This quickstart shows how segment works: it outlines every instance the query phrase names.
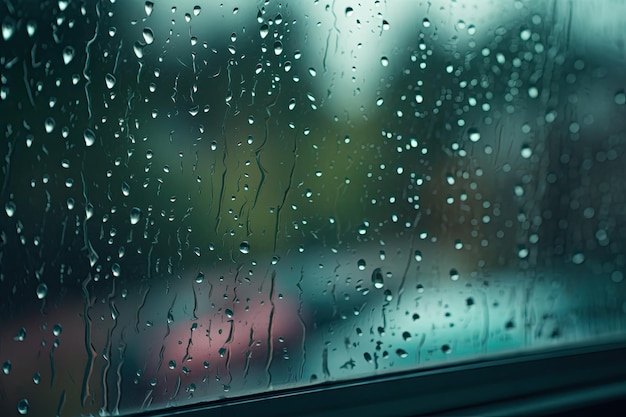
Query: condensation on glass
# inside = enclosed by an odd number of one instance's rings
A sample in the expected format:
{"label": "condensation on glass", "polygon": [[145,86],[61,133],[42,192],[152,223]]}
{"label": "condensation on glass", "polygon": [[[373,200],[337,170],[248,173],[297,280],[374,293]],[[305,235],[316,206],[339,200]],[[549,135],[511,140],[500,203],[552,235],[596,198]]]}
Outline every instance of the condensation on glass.
{"label": "condensation on glass", "polygon": [[624,3],[608,1],[289,1],[278,2],[4,1],[0,7],[0,125],[0,206],[0,407],[6,415],[120,414],[411,369],[497,353],[579,342],[626,332],[626,125]]}

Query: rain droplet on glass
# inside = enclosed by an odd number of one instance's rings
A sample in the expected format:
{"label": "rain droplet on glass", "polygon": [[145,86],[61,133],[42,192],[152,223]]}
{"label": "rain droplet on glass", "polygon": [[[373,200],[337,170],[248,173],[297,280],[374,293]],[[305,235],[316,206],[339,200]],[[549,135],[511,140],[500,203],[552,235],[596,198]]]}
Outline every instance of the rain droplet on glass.
{"label": "rain droplet on glass", "polygon": [[376,268],[372,273],[372,284],[373,284],[375,288],[380,289],[384,287],[384,280],[382,272],[380,268]]}
{"label": "rain droplet on glass", "polygon": [[133,207],[130,211],[130,223],[133,225],[137,224],[140,221],[141,217],[141,209],[137,207]]}
{"label": "rain droplet on glass", "polygon": [[105,83],[108,89],[112,89],[115,85],[116,83],[116,79],[114,75],[110,73],[107,73],[105,76]]}
{"label": "rain droplet on glass", "polygon": [[479,141],[481,136],[479,130],[475,128],[470,128],[468,131],[468,136],[470,140],[470,141],[475,143]]}
{"label": "rain droplet on glass", "polygon": [[47,296],[48,290],[48,288],[46,284],[44,283],[40,283],[37,288],[36,290],[36,294],[38,299],[43,299]]}
{"label": "rain droplet on glass", "polygon": [[26,415],[28,413],[30,405],[29,401],[26,399],[22,399],[18,402],[17,409],[18,413],[22,415]]}
{"label": "rain droplet on glass", "polygon": [[64,64],[66,65],[70,63],[73,59],[75,55],[75,49],[71,46],[66,46],[63,50],[62,55]]}
{"label": "rain droplet on glass", "polygon": [[244,254],[248,254],[250,250],[250,245],[248,241],[242,241],[239,247],[240,252]]}
{"label": "rain droplet on glass", "polygon": [[146,1],[144,6],[146,15],[149,16],[152,14],[154,6],[154,3],[151,1]]}
{"label": "rain droplet on glass", "polygon": [[283,45],[281,41],[276,41],[274,44],[274,54],[277,56],[281,55],[283,51]]}
{"label": "rain droplet on glass", "polygon": [[145,43],[148,45],[152,44],[154,41],[154,34],[151,28],[145,27],[147,28],[144,28],[142,33]]}
{"label": "rain droplet on glass", "polygon": [[96,140],[95,133],[89,128],[84,131],[83,136],[86,146],[90,147],[91,146],[95,143],[95,138]]}

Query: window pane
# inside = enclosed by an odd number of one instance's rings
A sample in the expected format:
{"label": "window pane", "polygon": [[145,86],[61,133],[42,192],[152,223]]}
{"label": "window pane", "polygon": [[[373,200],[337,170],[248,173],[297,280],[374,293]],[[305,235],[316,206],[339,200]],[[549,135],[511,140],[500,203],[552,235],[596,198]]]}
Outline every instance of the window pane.
{"label": "window pane", "polygon": [[0,409],[37,416],[55,409],[59,415],[126,413],[413,369],[508,351],[566,345],[621,334],[626,327],[625,253],[626,237],[626,122],[624,4],[620,2],[515,1],[273,2],[61,2],[5,2],[1,5],[0,74],[1,153],[0,228],[0,362]]}

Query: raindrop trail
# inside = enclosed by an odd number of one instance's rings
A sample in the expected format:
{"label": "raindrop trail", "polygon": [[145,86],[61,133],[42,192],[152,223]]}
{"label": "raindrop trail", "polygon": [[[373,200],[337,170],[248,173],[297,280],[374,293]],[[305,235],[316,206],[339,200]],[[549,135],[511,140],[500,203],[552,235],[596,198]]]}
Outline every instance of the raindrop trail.
{"label": "raindrop trail", "polygon": [[120,360],[116,371],[117,379],[116,383],[117,393],[117,397],[114,409],[112,415],[119,415],[119,406],[121,401],[121,397],[122,391],[121,392],[122,374],[122,368],[124,364],[126,345],[124,338],[124,328],[121,334],[119,347],[118,348]]}
{"label": "raindrop trail", "polygon": [[56,371],[54,357],[53,352],[52,350],[49,354],[49,358],[51,371],[50,382],[50,388],[54,387],[53,386],[56,374]]}
{"label": "raindrop trail", "polygon": [[250,361],[252,354],[252,353],[251,349],[254,344],[254,328],[252,325],[250,329],[249,340],[248,349],[246,352],[246,354],[244,366],[244,380],[246,380],[248,376],[250,367]]}
{"label": "raindrop trail", "polygon": [[276,255],[277,244],[280,222],[281,213],[286,201],[292,186],[293,179],[297,158],[297,144],[298,140],[297,133],[294,139],[293,158],[293,163],[290,171],[288,183],[284,193],[283,198],[281,202],[276,211],[276,219],[274,235],[273,251]]}
{"label": "raindrop trail", "polygon": [[322,362],[323,374],[328,378],[330,377],[330,373],[328,365],[328,348],[324,348],[322,354]]}
{"label": "raindrop trail", "polygon": [[61,416],[61,412],[63,408],[66,398],[66,390],[64,389],[61,393],[56,411],[56,416]]}
{"label": "raindrop trail", "polygon": [[483,331],[483,336],[481,340],[481,348],[483,352],[486,352],[489,335],[490,320],[489,315],[489,307],[486,293],[482,290],[481,293],[482,297],[484,314]]}
{"label": "raindrop trail", "polygon": [[143,410],[148,408],[152,403],[153,398],[152,396],[153,390],[148,390],[146,393],[145,397],[140,408],[141,409]]}
{"label": "raindrop trail", "polygon": [[159,354],[159,361],[157,366],[156,373],[158,373],[162,365],[164,358],[165,345],[164,343],[161,347]]}
{"label": "raindrop trail", "polygon": [[171,331],[170,324],[170,323],[174,321],[174,318],[172,312],[177,298],[177,294],[175,294],[167,314],[167,325],[166,332],[163,338],[164,341],[169,336]]}
{"label": "raindrop trail", "polygon": [[421,350],[425,342],[426,335],[424,334],[422,334],[420,341],[416,349],[417,349],[416,356],[416,364],[420,364],[421,362]]}
{"label": "raindrop trail", "polygon": [[96,24],[93,37],[87,42],[86,47],[86,56],[85,65],[83,71],[83,75],[87,81],[85,84],[85,90],[87,105],[88,114],[88,118],[90,121],[92,117],[91,100],[89,91],[89,87],[91,83],[91,78],[88,74],[88,70],[90,61],[90,47],[96,40],[99,29],[99,24],[101,15],[100,10],[100,2],[96,2],[95,8],[97,17]]}
{"label": "raindrop trail", "polygon": [[[87,195],[87,191],[86,184],[84,176],[84,166],[85,156],[83,153],[83,160],[81,172],[81,179],[83,196],[86,208],[88,206],[89,202]],[[84,245],[83,250],[87,250],[90,246],[88,237],[87,222],[87,216],[84,217],[83,224],[83,235]],[[90,254],[91,256],[91,251]]]}
{"label": "raindrop trail", "polygon": [[231,349],[227,349],[226,354],[226,361],[225,366],[228,377],[228,383],[225,385],[229,385],[231,384],[233,379],[232,374],[230,370],[231,356]]}
{"label": "raindrop trail", "polygon": [[197,313],[198,303],[196,289],[192,282],[192,288],[194,305],[192,315],[193,313],[193,318],[194,320],[198,320]]}
{"label": "raindrop trail", "polygon": [[102,371],[102,403],[101,410],[107,410],[108,404],[108,389],[107,378],[108,374],[111,364],[110,356],[111,352],[111,347],[112,343],[111,336],[114,329],[115,325],[117,325],[117,319],[114,325],[107,333],[106,347],[102,355],[106,363]]}
{"label": "raindrop trail", "polygon": [[102,356],[106,363],[102,371],[102,410],[107,410],[108,406],[108,386],[107,381],[111,363],[112,335],[116,328],[118,323],[117,316],[114,316],[116,309],[114,299],[116,292],[115,288],[116,280],[112,280],[112,290],[108,295],[108,300],[114,322],[113,326],[108,330],[105,350]]}
{"label": "raindrop trail", "polygon": [[151,287],[147,287],[143,295],[142,300],[137,310],[136,315],[136,320],[135,329],[137,334],[139,334],[140,313],[144,306],[145,306],[147,299],[147,297]]}
{"label": "raindrop trail", "polygon": [[261,176],[252,207],[251,211],[255,208],[263,185],[265,181],[266,173],[267,172],[261,164],[260,155],[268,140],[269,136],[269,121],[271,117],[271,108],[275,106],[277,102],[280,95],[281,90],[280,83],[278,86],[278,91],[273,100],[269,104],[265,106],[266,114],[264,121],[264,137],[263,141],[260,145],[255,151],[255,159]]}
{"label": "raindrop trail", "polygon": [[396,306],[399,308],[402,296],[405,289],[406,278],[411,264],[414,251],[414,242],[415,230],[420,220],[422,214],[418,213],[413,223],[414,233],[411,234],[409,255],[408,259],[402,278],[398,291],[398,298]]}
{"label": "raindrop trail", "polygon": [[11,157],[14,150],[14,142],[7,142],[8,148],[7,154],[5,156],[5,164],[2,170],[4,175],[4,179],[3,184],[2,191],[1,195],[3,199],[5,194],[9,179],[10,175],[10,167]]}
{"label": "raindrop trail", "polygon": [[85,305],[83,313],[83,316],[85,324],[85,334],[84,341],[87,354],[87,359],[81,392],[81,402],[83,409],[86,405],[86,400],[91,395],[89,386],[89,382],[93,369],[94,356],[96,353],[91,342],[91,328],[92,324],[91,319],[89,316],[89,309],[93,306],[87,286],[92,279],[91,274],[89,274],[82,283],[82,289],[85,300]]}
{"label": "raindrop trail", "polygon": [[[227,174],[227,165],[228,147],[227,143],[228,141],[225,132],[226,126],[226,122],[229,112],[230,104],[227,100],[227,108],[224,115],[224,119],[222,123],[222,139],[224,143],[224,150],[222,158],[222,163],[224,167],[224,170],[222,174],[222,178],[217,208],[216,220],[215,227],[215,231],[216,235],[219,235],[218,231],[221,221],[221,213],[223,201],[223,196],[226,183],[225,179]],[[230,92],[231,90],[231,77],[230,64],[227,68],[227,77],[228,81],[227,86],[227,91]]]}
{"label": "raindrop trail", "polygon": [[301,342],[302,360],[300,370],[297,380],[302,380],[305,365],[306,361],[306,347],[305,343],[306,337],[306,325],[302,317],[303,301],[302,302],[303,294],[303,290],[301,285],[303,281],[304,277],[304,267],[301,267],[300,279],[297,284],[297,287],[299,291],[299,297],[298,318],[302,328],[302,337]]}
{"label": "raindrop trail", "polygon": [[120,42],[116,56],[116,57],[113,70],[113,75],[115,75],[117,71],[118,64],[120,55],[123,47],[123,38]]}
{"label": "raindrop trail", "polygon": [[275,309],[275,305],[273,297],[274,293],[274,289],[276,273],[274,269],[274,271],[272,271],[270,287],[269,296],[271,307],[268,324],[268,347],[267,354],[265,371],[267,375],[268,379],[268,387],[270,386],[272,381],[272,377],[270,371],[273,355],[273,342],[272,338],[273,328],[273,321]]}
{"label": "raindrop trail", "polygon": [[[176,381],[176,385],[171,397],[170,396],[170,401],[173,401],[174,399],[178,394],[180,390],[181,382],[181,377],[179,374]],[[170,404],[167,405],[170,406]]]}
{"label": "raindrop trail", "polygon": [[28,74],[26,62],[27,61],[23,61],[23,65],[24,75],[23,79],[25,84],[27,95],[28,95],[29,101],[32,107],[35,108],[35,105],[30,85],[28,81]]}

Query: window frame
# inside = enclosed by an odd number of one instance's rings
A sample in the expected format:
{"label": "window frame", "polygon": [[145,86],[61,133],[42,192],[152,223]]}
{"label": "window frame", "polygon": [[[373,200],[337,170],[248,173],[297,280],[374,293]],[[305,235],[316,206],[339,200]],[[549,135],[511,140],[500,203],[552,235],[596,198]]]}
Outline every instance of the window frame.
{"label": "window frame", "polygon": [[592,407],[612,402],[626,402],[626,338],[617,335],[591,342],[493,355],[482,359],[478,358],[388,375],[381,375],[360,380],[321,384],[303,388],[289,389],[236,398],[229,398],[202,404],[142,412],[132,415],[148,417],[175,416],[184,417],[250,415],[259,416],[320,416],[328,417],[356,415],[361,416],[468,415],[556,415],[583,407]]}

